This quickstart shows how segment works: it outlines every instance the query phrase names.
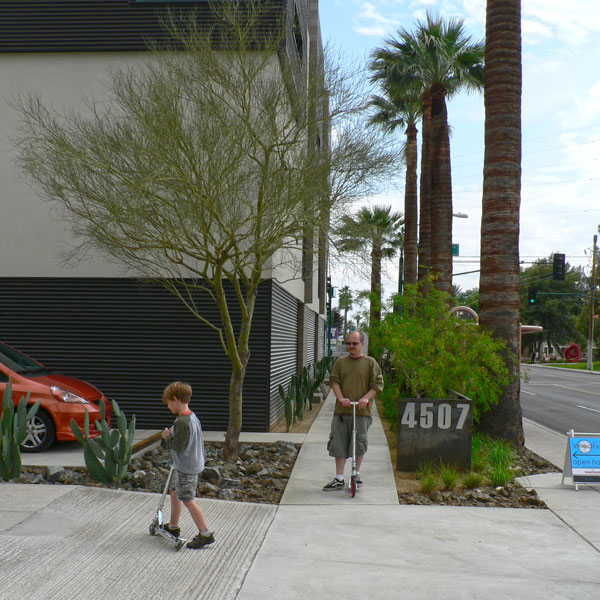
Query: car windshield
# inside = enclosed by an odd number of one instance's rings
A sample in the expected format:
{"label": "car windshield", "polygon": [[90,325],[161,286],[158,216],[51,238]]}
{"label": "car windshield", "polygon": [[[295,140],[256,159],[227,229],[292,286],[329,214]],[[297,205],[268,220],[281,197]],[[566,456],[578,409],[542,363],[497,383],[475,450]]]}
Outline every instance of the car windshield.
{"label": "car windshield", "polygon": [[48,369],[16,350],[4,344],[0,343],[0,362],[7,367],[15,372],[22,374],[29,374],[38,373],[42,371],[47,371]]}

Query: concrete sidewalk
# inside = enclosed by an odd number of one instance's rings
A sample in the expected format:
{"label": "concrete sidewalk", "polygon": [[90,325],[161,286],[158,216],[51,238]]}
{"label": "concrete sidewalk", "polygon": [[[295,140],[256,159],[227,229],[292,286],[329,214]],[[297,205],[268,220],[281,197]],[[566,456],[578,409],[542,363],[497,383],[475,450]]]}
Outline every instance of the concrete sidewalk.
{"label": "concrete sidewalk", "polygon": [[[303,445],[280,505],[276,506],[199,499],[217,543],[204,549],[174,551],[165,540],[147,533],[158,502],[158,495],[83,487],[0,484],[0,600],[65,600],[82,595],[93,600],[171,598],[229,600],[331,598],[415,599],[466,598],[547,600],[596,597],[600,588],[600,498],[597,487],[583,486],[576,493],[571,486],[560,486],[561,474],[530,477],[524,483],[535,488],[551,510],[539,510],[398,505],[386,441],[377,416],[370,433],[370,448],[360,472],[365,483],[353,500],[347,491],[322,492],[320,487],[334,475],[334,465],[325,448],[334,402],[330,395],[309,433],[302,438]],[[525,422],[527,446],[562,467],[566,438]],[[194,529],[186,511],[180,524],[188,536]],[[283,439],[287,434],[261,434],[261,439]]]}

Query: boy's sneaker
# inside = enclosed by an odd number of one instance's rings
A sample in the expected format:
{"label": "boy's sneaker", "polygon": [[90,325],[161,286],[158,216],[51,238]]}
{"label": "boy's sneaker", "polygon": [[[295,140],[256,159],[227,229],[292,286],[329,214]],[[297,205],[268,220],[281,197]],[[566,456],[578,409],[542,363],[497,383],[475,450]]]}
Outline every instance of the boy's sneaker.
{"label": "boy's sneaker", "polygon": [[212,532],[207,533],[209,534],[204,534],[200,533],[191,541],[187,543],[187,547],[194,549],[198,549],[210,544],[214,543],[214,536]]}
{"label": "boy's sneaker", "polygon": [[171,527],[169,523],[163,525],[164,530],[173,535],[174,537],[179,538],[181,532],[179,527]]}
{"label": "boy's sneaker", "polygon": [[323,491],[331,491],[341,489],[343,489],[345,485],[344,480],[340,480],[336,478],[334,478],[334,479],[323,487]]}
{"label": "boy's sneaker", "polygon": [[364,485],[360,475],[357,475],[355,480],[357,487]]}

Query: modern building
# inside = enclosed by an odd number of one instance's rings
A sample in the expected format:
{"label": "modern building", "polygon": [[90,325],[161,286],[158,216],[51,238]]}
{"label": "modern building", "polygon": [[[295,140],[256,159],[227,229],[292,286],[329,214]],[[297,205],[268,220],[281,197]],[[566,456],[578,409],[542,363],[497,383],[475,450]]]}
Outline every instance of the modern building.
{"label": "modern building", "polygon": [[[192,316],[179,300],[160,287],[125,273],[122,267],[99,255],[87,256],[76,265],[65,266],[62,256],[77,243],[65,221],[25,180],[15,162],[15,131],[19,118],[11,100],[21,93],[38,92],[47,106],[83,108],[87,98],[101,98],[111,70],[134,65],[147,59],[147,41],[164,37],[159,17],[169,5],[183,12],[194,12],[200,23],[212,19],[208,2],[187,0],[160,2],[153,0],[18,0],[0,2],[0,183],[0,339],[50,366],[95,384],[110,399],[114,398],[129,416],[135,413],[139,427],[161,428],[171,420],[160,400],[163,387],[172,380],[186,380],[195,388],[192,405],[207,430],[227,429],[230,364],[220,347],[216,334]],[[251,333],[251,356],[244,385],[243,426],[244,431],[267,431],[284,417],[284,407],[277,388],[301,368],[322,358],[325,349],[326,275],[325,247],[314,239],[307,242],[318,251],[306,253],[302,273],[275,278],[267,276],[261,286]],[[278,53],[278,60],[295,68],[302,63],[323,64],[317,0],[268,0],[273,5],[273,20],[264,22],[265,32],[279,23],[277,15],[284,15],[285,40]],[[198,297],[205,315],[218,317],[216,306],[207,297]],[[329,131],[320,131],[319,140],[327,140]]]}

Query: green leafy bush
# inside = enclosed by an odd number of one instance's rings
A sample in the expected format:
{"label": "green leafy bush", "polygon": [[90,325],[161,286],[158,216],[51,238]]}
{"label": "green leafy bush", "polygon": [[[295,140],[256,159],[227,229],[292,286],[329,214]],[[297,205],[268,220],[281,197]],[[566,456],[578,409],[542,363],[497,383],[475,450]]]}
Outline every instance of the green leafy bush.
{"label": "green leafy bush", "polygon": [[503,353],[506,347],[505,341],[494,337],[476,324],[448,315],[448,295],[435,289],[430,280],[427,296],[422,294],[422,284],[415,286],[406,286],[404,296],[397,298],[402,310],[390,313],[377,329],[374,342],[386,356],[393,382],[395,392],[401,392],[403,397],[426,397],[438,399],[446,398],[449,388],[473,399],[473,417],[475,422],[497,402],[503,390],[509,383],[509,373]]}

